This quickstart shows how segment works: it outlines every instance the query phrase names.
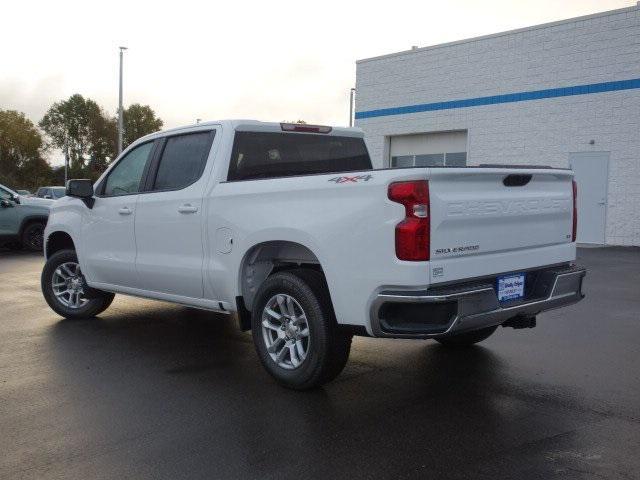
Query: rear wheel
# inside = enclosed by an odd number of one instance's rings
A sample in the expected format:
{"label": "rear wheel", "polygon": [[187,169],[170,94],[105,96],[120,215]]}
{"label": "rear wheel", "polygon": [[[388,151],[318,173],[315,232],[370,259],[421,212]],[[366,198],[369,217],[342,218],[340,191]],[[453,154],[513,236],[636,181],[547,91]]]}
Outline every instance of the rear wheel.
{"label": "rear wheel", "polygon": [[54,254],[47,260],[41,276],[41,288],[46,301],[54,311],[65,318],[76,319],[84,319],[93,317],[104,311],[113,302],[114,294],[90,288],[87,284],[80,267],[75,250],[62,250]]}
{"label": "rear wheel", "polygon": [[493,334],[496,330],[498,326],[494,326],[459,334],[435,339],[444,346],[454,348],[467,347],[485,340]]}
{"label": "rear wheel", "polygon": [[313,388],[332,380],[342,371],[348,359],[352,336],[338,329],[328,291],[322,274],[313,270],[297,269],[276,273],[265,280],[257,293],[252,312],[252,334],[257,353],[266,370],[280,383],[287,387],[300,390]]}
{"label": "rear wheel", "polygon": [[44,230],[45,226],[42,222],[34,222],[27,225],[24,229],[22,233],[21,240],[23,247],[31,251],[42,251],[43,247]]}

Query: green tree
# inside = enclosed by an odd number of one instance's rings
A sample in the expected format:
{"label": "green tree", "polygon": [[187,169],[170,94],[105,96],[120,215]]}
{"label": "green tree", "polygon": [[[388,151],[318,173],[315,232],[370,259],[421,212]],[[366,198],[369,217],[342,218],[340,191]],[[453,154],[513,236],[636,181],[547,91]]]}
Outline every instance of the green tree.
{"label": "green tree", "polygon": [[115,123],[112,118],[108,117],[99,105],[94,101],[79,94],[74,94],[66,100],[54,103],[49,109],[39,124],[49,138],[50,145],[68,153],[70,165],[70,177],[88,176],[95,179],[115,156],[116,151],[115,138],[116,134]]}
{"label": "green tree", "polygon": [[[70,168],[69,177],[82,177],[96,179],[117,155],[117,118],[108,114],[94,101],[79,94],[75,94],[67,99],[53,104],[39,123],[49,139],[49,145],[67,153],[69,157]],[[148,105],[132,104],[123,111],[124,130],[123,135],[124,148],[140,137],[159,130],[163,127],[163,122]]]}
{"label": "green tree", "polygon": [[10,110],[0,110],[0,182],[14,188],[22,188],[33,189],[50,181],[52,172],[51,167],[43,157],[44,147],[43,139],[34,124],[21,112]]}
{"label": "green tree", "polygon": [[136,103],[131,105],[123,111],[123,121],[124,125],[123,140],[123,146],[126,147],[142,136],[158,131],[162,128],[163,122],[148,105],[141,105]]}

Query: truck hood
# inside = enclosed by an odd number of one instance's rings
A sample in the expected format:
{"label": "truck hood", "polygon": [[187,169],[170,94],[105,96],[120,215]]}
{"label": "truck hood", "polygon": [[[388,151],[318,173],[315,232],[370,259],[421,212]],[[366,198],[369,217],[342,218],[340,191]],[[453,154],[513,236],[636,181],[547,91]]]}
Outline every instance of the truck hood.
{"label": "truck hood", "polygon": [[51,199],[46,199],[35,197],[29,197],[20,195],[19,198],[22,205],[36,206],[43,207],[50,207],[54,204],[55,200]]}

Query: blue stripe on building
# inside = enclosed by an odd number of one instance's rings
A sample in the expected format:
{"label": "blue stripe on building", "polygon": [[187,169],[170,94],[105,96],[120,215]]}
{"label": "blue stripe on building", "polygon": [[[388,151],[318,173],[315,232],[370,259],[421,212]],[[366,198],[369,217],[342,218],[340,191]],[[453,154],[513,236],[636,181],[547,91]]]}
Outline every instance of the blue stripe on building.
{"label": "blue stripe on building", "polygon": [[356,112],[355,118],[360,119],[425,112],[430,111],[445,110],[508,103],[563,97],[577,95],[583,95],[640,88],[640,78],[574,86],[540,90],[464,99],[396,107]]}

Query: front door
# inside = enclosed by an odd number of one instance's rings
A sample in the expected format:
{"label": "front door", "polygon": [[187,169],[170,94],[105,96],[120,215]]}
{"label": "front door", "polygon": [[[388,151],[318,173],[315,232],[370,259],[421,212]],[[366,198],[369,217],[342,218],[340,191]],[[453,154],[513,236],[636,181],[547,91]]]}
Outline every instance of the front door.
{"label": "front door", "polygon": [[605,244],[607,195],[609,152],[573,152],[569,156],[570,165],[574,172],[578,189],[577,202],[578,218],[577,243]]}
{"label": "front door", "polygon": [[83,254],[82,259],[82,269],[89,282],[128,287],[134,287],[136,282],[135,260],[136,256],[136,245],[134,232],[136,212],[139,196],[139,191],[147,164],[150,160],[154,142],[152,141],[140,145],[125,154],[97,188],[95,202],[92,209],[86,209],[86,218],[82,225]]}
{"label": "front door", "polygon": [[137,250],[136,266],[138,274],[138,288],[151,292],[194,298],[203,298],[204,225],[203,196],[212,165],[207,163],[216,131],[209,129],[164,137],[150,168],[145,190],[138,201],[135,223]]}

